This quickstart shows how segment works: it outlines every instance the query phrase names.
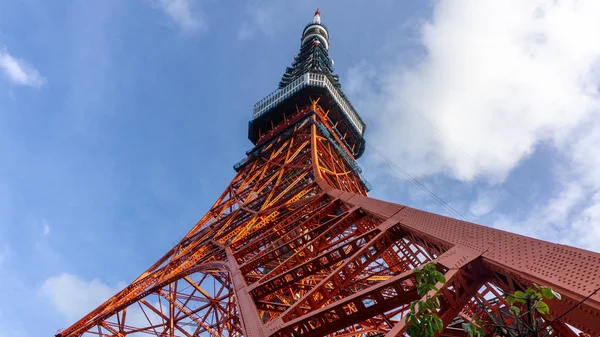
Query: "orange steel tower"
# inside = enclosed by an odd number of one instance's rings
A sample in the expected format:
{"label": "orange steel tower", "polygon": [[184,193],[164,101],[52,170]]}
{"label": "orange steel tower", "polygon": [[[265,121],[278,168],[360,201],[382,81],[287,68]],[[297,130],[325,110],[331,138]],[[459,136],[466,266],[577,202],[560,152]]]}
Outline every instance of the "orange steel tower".
{"label": "orange steel tower", "polygon": [[363,154],[365,125],[343,93],[329,57],[329,33],[316,11],[313,21],[303,29],[300,51],[291,67],[287,68],[278,89],[257,103],[249,127],[249,138],[255,146],[235,168],[237,173],[227,188],[206,214],[179,243],[129,285],[71,326],[55,336],[248,336],[401,336],[405,334],[405,315],[411,302],[418,299],[414,268],[434,260],[447,281],[438,285],[441,303],[438,313],[444,324],[443,336],[466,336],[459,326],[477,312],[481,318],[490,317],[484,311],[499,318],[507,312],[506,294],[538,284],[551,287],[562,295],[562,300],[549,300],[550,314],[536,314],[542,336],[578,336],[578,330],[593,336],[600,336],[600,295],[594,292],[600,285],[600,254],[534,239],[367,197],[368,186],[355,160]]}

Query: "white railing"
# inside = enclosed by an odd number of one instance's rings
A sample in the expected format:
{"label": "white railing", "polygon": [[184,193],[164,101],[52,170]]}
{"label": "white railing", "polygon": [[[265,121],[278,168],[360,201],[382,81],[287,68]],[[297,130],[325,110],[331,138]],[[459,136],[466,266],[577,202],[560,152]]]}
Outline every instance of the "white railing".
{"label": "white railing", "polygon": [[313,86],[326,88],[336,103],[337,103],[356,129],[362,136],[364,129],[364,127],[357,114],[344,97],[340,93],[338,89],[330,82],[326,75],[314,73],[305,73],[286,86],[273,92],[254,105],[253,117],[254,119],[260,116],[264,113],[299,91],[304,87],[309,86]]}
{"label": "white railing", "polygon": [[302,88],[307,85],[308,79],[308,73],[298,78],[283,88],[277,90],[273,92],[255,104],[254,107],[253,117],[254,119],[260,116],[265,112],[269,110],[279,103],[300,90]]}

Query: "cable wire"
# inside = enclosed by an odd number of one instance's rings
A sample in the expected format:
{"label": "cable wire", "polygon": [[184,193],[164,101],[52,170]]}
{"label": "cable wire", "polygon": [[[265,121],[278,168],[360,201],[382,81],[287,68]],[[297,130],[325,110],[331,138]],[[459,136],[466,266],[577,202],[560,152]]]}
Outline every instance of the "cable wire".
{"label": "cable wire", "polygon": [[[449,149],[456,154],[461,154],[474,163],[477,161],[456,144],[447,140],[442,134],[438,127],[437,127],[425,116],[419,112],[411,109],[407,109],[409,112],[425,121],[432,129],[439,138],[441,140],[447,145],[449,145]],[[509,186],[506,182],[502,182],[497,179],[493,178],[490,180],[492,184],[497,184],[511,196],[522,203],[529,208],[532,212],[539,208],[535,206]],[[556,228],[561,228],[555,222],[550,219],[548,215],[542,214],[541,215],[542,220]],[[340,52],[346,56],[350,60],[356,59],[353,54],[346,50],[340,50],[335,52]],[[371,78],[375,84],[381,88],[385,86],[382,80],[377,77]],[[463,216],[459,216],[465,220],[467,219]]]}
{"label": "cable wire", "polygon": [[458,217],[466,221],[469,221],[464,215],[451,206],[440,197],[421,183],[421,182],[412,176],[407,172],[386,156],[371,144],[368,142],[365,144],[378,156],[385,161],[388,165],[394,169],[407,179],[407,180],[430,196],[434,201]]}
{"label": "cable wire", "polygon": [[552,324],[554,322],[560,319],[573,310],[577,307],[582,304],[590,298],[599,291],[600,291],[600,287],[599,287],[579,302],[566,311],[549,322],[543,327],[536,330],[536,333],[541,331],[541,330],[546,328]]}

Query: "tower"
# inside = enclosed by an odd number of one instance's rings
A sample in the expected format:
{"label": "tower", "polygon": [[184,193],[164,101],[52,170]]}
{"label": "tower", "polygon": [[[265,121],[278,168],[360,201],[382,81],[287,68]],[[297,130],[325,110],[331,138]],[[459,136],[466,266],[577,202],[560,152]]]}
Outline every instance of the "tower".
{"label": "tower", "polygon": [[594,336],[600,335],[600,294],[593,292],[600,287],[600,254],[529,238],[367,197],[368,186],[356,161],[365,151],[364,133],[366,126],[343,93],[329,56],[329,33],[317,12],[302,32],[300,51],[283,75],[278,89],[254,105],[248,136],[254,146],[245,159],[235,165],[236,176],[210,209],[183,239],[129,285],[68,328],[58,333],[56,337],[79,336],[326,336],[402,336],[406,328],[405,315],[412,301],[419,299],[414,269],[431,261],[437,261],[437,267],[446,277],[445,283],[439,285],[441,318],[445,327],[440,336],[466,336],[459,326],[476,312],[481,317],[499,317],[508,309],[504,294],[526,289],[534,284],[550,286],[562,295],[562,299],[549,301],[550,313],[536,316],[544,336],[577,336],[576,329]]}

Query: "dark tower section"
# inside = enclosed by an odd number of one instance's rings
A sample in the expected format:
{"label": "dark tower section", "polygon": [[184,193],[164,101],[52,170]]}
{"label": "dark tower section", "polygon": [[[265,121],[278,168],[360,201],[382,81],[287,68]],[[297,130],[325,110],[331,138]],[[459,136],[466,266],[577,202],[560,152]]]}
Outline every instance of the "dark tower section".
{"label": "dark tower section", "polygon": [[297,107],[304,106],[310,103],[311,99],[319,99],[319,105],[327,111],[327,115],[331,122],[335,126],[334,131],[342,140],[345,146],[351,151],[351,155],[356,159],[363,155],[365,143],[363,136],[367,127],[342,91],[338,76],[333,73],[333,61],[329,56],[329,33],[327,29],[321,22],[319,9],[317,10],[312,21],[304,28],[301,39],[300,52],[294,57],[294,61],[291,66],[287,68],[279,84],[279,88],[254,105],[253,119],[249,124],[249,139],[255,144],[276,125],[296,111]]}
{"label": "dark tower section", "polygon": [[340,87],[338,76],[333,74],[333,60],[330,59],[328,54],[329,46],[329,34],[327,29],[320,21],[320,13],[318,9],[314,17],[313,21],[304,28],[301,40],[301,48],[299,54],[294,57],[294,61],[291,67],[286,68],[286,71],[281,80],[279,85],[280,89],[285,87],[299,77],[308,72],[322,74],[326,75],[331,82],[339,89]]}

